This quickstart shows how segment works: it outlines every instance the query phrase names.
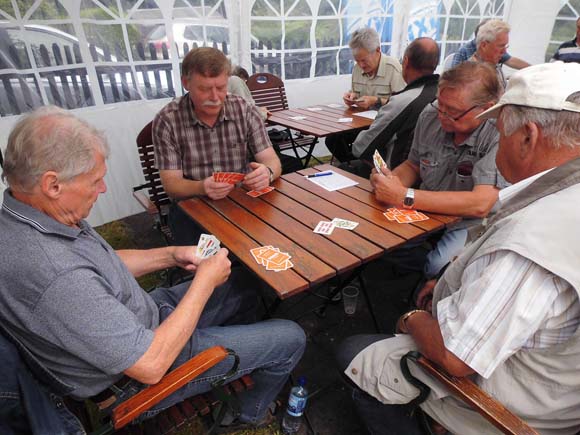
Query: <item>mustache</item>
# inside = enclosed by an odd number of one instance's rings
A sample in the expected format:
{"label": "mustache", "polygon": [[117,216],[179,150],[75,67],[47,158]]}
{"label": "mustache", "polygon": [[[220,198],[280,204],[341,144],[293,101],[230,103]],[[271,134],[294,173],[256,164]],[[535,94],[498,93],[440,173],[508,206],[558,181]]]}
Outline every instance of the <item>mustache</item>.
{"label": "mustache", "polygon": [[212,101],[208,100],[203,102],[202,106],[206,106],[217,107],[221,106],[223,104],[219,101]]}

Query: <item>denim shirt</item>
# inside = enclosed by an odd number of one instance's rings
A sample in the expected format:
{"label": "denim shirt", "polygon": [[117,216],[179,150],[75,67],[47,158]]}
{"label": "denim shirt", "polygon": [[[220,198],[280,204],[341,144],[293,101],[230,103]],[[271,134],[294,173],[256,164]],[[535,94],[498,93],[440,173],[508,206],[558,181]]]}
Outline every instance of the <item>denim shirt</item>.
{"label": "denim shirt", "polygon": [[28,368],[15,345],[0,333],[0,381],[0,433],[7,435],[23,433],[60,435],[77,434],[86,434],[79,420],[65,407],[60,397],[47,391],[36,379]]}

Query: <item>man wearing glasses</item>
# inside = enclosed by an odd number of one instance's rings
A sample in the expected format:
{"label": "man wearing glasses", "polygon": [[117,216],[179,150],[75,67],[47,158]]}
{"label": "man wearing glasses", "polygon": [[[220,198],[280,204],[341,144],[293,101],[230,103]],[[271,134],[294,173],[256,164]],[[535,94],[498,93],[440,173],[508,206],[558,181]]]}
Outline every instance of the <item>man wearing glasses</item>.
{"label": "man wearing glasses", "polygon": [[[445,214],[457,215],[469,218],[483,218],[490,212],[498,197],[499,187],[503,187],[504,180],[499,176],[495,163],[495,158],[499,137],[494,121],[476,119],[478,115],[497,102],[503,90],[492,67],[484,63],[466,62],[442,74],[439,81],[437,101],[426,107],[419,117],[408,159],[391,172],[384,168],[381,174],[372,171],[371,180],[377,200],[394,206]],[[436,276],[445,265],[462,250],[466,239],[466,226],[472,222],[465,218],[458,226],[446,231],[437,244],[427,255],[424,270],[427,279]]]}

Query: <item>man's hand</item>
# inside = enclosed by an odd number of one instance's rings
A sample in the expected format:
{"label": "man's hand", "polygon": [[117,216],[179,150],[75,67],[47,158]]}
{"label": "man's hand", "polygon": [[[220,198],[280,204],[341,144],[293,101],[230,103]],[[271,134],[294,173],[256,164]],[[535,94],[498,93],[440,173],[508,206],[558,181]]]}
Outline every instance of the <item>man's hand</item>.
{"label": "man's hand", "polygon": [[356,99],[356,105],[360,108],[365,109],[369,109],[375,105],[379,101],[379,97],[369,96],[363,96]]}
{"label": "man's hand", "polygon": [[173,246],[173,256],[176,266],[180,267],[188,271],[192,272],[196,270],[202,260],[196,256],[196,246]]}
{"label": "man's hand", "polygon": [[417,308],[425,310],[432,313],[432,300],[434,288],[437,282],[434,278],[426,282],[423,287],[419,292],[417,296],[416,303]]}
{"label": "man's hand", "polygon": [[408,188],[403,185],[398,177],[389,172],[388,174],[378,174],[375,170],[371,174],[370,180],[374,190],[377,200],[389,204],[400,206],[403,202]]}
{"label": "man's hand", "polygon": [[355,104],[358,97],[357,93],[349,91],[350,92],[346,92],[343,96],[343,101],[345,104],[346,105],[350,107]]}
{"label": "man's hand", "polygon": [[235,185],[227,183],[219,182],[215,182],[212,175],[203,180],[203,186],[205,194],[210,198],[216,200],[226,197],[233,189]]}
{"label": "man's hand", "polygon": [[255,162],[250,162],[249,166],[251,170],[245,177],[243,181],[243,184],[252,190],[260,190],[265,188],[269,186],[270,182],[270,172],[267,166],[263,164]]}
{"label": "man's hand", "polygon": [[218,253],[199,262],[196,274],[194,279],[208,285],[212,290],[216,287],[226,282],[231,272],[231,263],[227,256],[228,256],[228,250],[222,247],[218,252]]}

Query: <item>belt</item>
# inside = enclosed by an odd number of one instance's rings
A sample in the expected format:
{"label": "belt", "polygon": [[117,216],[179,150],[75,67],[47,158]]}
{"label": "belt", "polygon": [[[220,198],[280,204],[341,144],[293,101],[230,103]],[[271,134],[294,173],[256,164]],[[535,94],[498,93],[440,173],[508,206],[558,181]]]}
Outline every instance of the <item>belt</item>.
{"label": "belt", "polygon": [[114,402],[114,399],[116,399],[116,395],[128,385],[133,379],[125,375],[123,377],[107,388],[89,399],[102,409],[107,407]]}

